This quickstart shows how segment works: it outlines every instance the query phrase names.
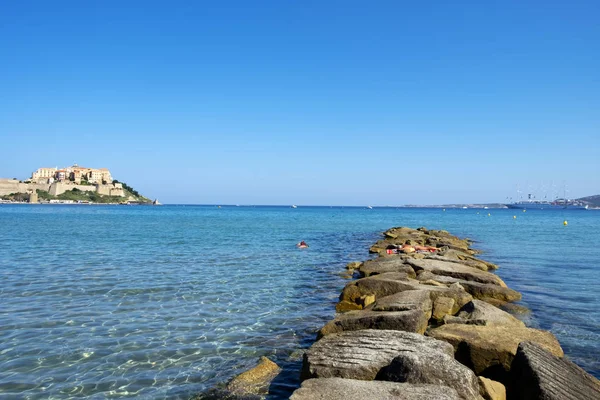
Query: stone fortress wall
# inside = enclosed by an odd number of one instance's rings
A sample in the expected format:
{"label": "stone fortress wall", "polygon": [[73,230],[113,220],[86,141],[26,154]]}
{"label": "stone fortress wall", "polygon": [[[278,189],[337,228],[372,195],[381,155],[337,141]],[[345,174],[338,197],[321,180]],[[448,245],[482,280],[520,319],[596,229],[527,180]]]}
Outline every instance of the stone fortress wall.
{"label": "stone fortress wall", "polygon": [[96,192],[96,186],[88,185],[82,185],[70,184],[58,182],[55,182],[50,185],[49,194],[54,195],[52,196],[57,196],[67,191],[75,189],[75,188],[81,191],[87,191]]}
{"label": "stone fortress wall", "polygon": [[21,183],[17,180],[11,179],[4,179],[0,178],[0,196],[7,195],[14,193],[28,193],[28,191],[34,191],[37,189],[48,191],[50,190],[50,184],[43,184],[39,183],[33,184]]}
{"label": "stone fortress wall", "polygon": [[27,193],[34,192],[38,189],[46,191],[52,195],[57,196],[65,192],[76,188],[82,191],[92,191],[102,195],[125,197],[125,195],[122,184],[118,183],[91,185],[78,185],[70,183],[56,182],[51,184],[33,183],[21,183],[17,180],[11,179],[0,179],[0,196],[7,195],[14,193]]}
{"label": "stone fortress wall", "polygon": [[107,184],[97,185],[96,188],[96,192],[101,195],[113,196],[124,197],[125,195],[124,190],[121,183],[110,183],[112,184]]}

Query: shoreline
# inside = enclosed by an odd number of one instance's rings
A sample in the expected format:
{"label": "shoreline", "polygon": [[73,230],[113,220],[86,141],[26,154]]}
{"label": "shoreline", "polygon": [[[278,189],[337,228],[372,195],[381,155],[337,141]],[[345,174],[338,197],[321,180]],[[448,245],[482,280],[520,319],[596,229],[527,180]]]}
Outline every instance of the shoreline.
{"label": "shoreline", "polygon": [[[370,249],[378,258],[348,264],[347,269],[356,278],[345,286],[336,307],[337,315],[319,331],[317,340],[304,355],[301,380],[303,385],[292,394],[292,400],[362,398],[360,393],[374,399],[387,398],[393,393],[404,393],[406,399],[442,398],[455,399],[533,399],[544,394],[550,399],[587,399],[600,398],[600,381],[566,359],[558,340],[549,332],[528,327],[513,315],[525,312],[525,308],[513,303],[521,299],[521,294],[511,289],[496,275],[491,273],[498,266],[476,257],[480,253],[471,247],[471,240],[458,238],[445,231],[403,228],[391,228]],[[412,245],[436,247],[436,251],[403,253],[396,248],[407,243]],[[554,381],[564,381],[560,386]]]}
{"label": "shoreline", "polygon": [[[188,203],[182,204],[169,203],[167,204],[162,203],[157,205],[186,207],[186,206],[234,208],[243,207],[263,207],[286,208],[291,208],[287,205],[265,205],[261,204],[253,205],[213,204]],[[122,203],[80,203],[58,202],[38,202],[36,203],[0,200],[0,205],[5,204],[33,205],[46,204],[79,205],[103,205],[107,204],[112,205],[155,205],[151,203],[138,203],[132,202],[128,204]],[[372,206],[372,209],[379,209],[383,210],[390,209],[431,209],[466,210],[460,206],[415,205],[402,205],[400,206]],[[306,205],[297,207],[302,208],[329,208],[368,209],[364,206],[323,205]],[[466,208],[468,210],[511,210],[507,207],[485,207],[481,205],[474,205]],[[578,209],[561,210],[545,209],[533,209],[529,212],[548,211],[583,211]],[[596,210],[600,210],[600,207],[589,207],[585,211]]]}
{"label": "shoreline", "polygon": [[85,202],[80,202],[82,203],[76,202],[63,201],[45,202],[38,202],[34,203],[26,202],[2,201],[0,201],[0,205],[6,204],[13,205],[74,205],[80,206],[99,205],[120,205],[124,206],[143,205],[155,205],[151,203],[137,203],[133,202],[129,203],[107,203]]}

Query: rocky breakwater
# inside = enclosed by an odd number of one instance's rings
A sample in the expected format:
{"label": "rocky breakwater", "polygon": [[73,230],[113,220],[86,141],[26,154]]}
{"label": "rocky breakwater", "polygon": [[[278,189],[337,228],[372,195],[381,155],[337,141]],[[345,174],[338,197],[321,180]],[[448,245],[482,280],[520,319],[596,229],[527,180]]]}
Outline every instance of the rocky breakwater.
{"label": "rocky breakwater", "polygon": [[520,300],[521,294],[509,288],[493,271],[497,266],[478,258],[469,240],[456,237],[445,231],[399,227],[391,229],[369,251],[380,256],[364,262],[349,263],[348,267],[358,279],[348,283],[341,293],[336,317],[319,331],[317,341],[304,355],[302,371],[302,386],[291,395],[292,400],[412,399],[600,399],[600,382],[565,358],[560,344],[550,332],[529,328],[521,321],[504,310],[515,309],[509,303]]}

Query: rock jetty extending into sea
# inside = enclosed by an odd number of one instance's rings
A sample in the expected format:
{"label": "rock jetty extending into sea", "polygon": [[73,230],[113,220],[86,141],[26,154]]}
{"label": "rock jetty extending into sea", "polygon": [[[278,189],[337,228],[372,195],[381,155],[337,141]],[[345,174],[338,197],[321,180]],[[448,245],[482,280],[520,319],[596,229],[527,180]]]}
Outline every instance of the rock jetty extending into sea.
{"label": "rock jetty extending into sea", "polygon": [[340,296],[336,317],[319,331],[318,339],[304,355],[302,373],[303,385],[292,394],[291,400],[416,399],[546,399],[567,400],[600,399],[600,382],[595,378],[565,358],[559,342],[550,332],[526,327],[524,323],[506,311],[519,309],[509,303],[521,300],[521,294],[509,288],[493,271],[498,266],[478,258],[468,239],[461,239],[444,231],[398,227],[386,231],[383,238],[371,247],[370,252],[380,255],[376,259],[348,264],[348,268],[359,278],[347,284]]}
{"label": "rock jetty extending into sea", "polygon": [[[304,354],[301,376],[302,386],[292,394],[291,400],[370,400],[391,399],[412,400],[453,399],[496,400],[506,399],[583,400],[600,400],[600,381],[567,359],[557,339],[549,332],[528,327],[508,312],[523,312],[524,307],[510,304],[521,299],[521,294],[511,289],[493,272],[498,266],[478,258],[468,239],[461,239],[445,231],[397,227],[389,230],[369,249],[379,257],[362,262],[348,263],[347,268],[357,278],[346,285],[339,298],[336,317],[319,330],[316,342]],[[277,366],[264,358],[258,366],[233,380],[225,392],[216,398],[241,399],[259,399],[267,392],[269,383],[279,371]]]}

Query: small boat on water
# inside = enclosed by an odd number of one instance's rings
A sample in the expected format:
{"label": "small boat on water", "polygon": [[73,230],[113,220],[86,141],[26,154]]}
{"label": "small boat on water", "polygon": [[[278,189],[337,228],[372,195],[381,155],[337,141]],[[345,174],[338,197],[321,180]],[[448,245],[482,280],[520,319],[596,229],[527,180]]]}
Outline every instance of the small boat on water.
{"label": "small boat on water", "polygon": [[156,199],[151,203],[156,206],[161,205],[163,204],[159,202],[158,199]]}
{"label": "small boat on water", "polygon": [[292,206],[290,207],[294,209],[298,207],[296,205],[292,205]]}
{"label": "small boat on water", "polygon": [[369,206],[366,207],[369,209],[373,209],[373,207],[369,205]]}

